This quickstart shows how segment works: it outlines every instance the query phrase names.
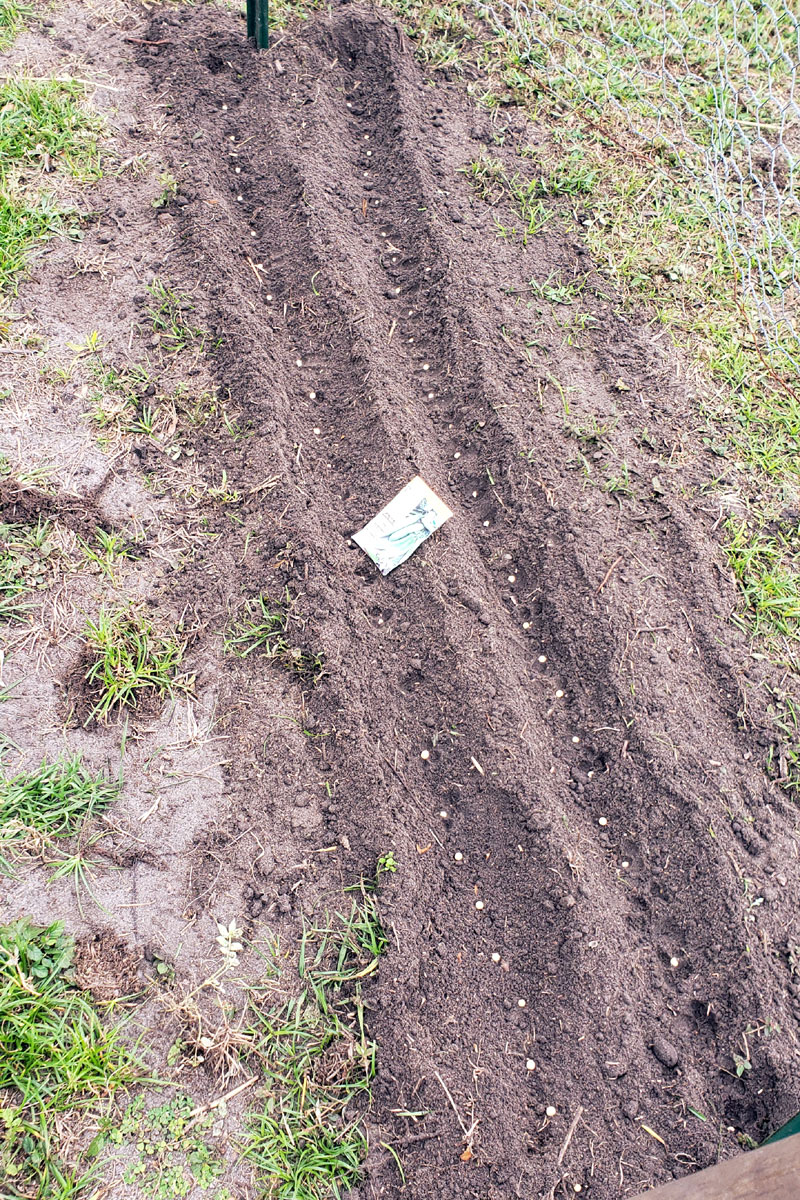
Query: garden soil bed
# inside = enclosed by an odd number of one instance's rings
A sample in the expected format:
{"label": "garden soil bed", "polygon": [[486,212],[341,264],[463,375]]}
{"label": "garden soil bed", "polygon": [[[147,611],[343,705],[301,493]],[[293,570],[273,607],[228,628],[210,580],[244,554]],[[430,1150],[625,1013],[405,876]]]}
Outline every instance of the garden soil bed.
{"label": "garden soil bed", "polygon": [[[182,504],[180,488],[155,501],[141,481],[178,479],[162,449],[144,437],[125,451],[102,486],[76,487],[112,525],[132,496],[162,531],[185,532],[194,549],[179,571],[144,564],[140,588],[158,612],[182,616],[195,632],[188,652],[199,704],[219,744],[180,743],[196,763],[130,843],[137,849],[106,885],[107,914],[72,917],[119,958],[181,944],[189,976],[216,917],[235,915],[296,940],[304,913],[393,851],[400,869],[384,881],[380,906],[391,943],[367,995],[367,1027],[380,1048],[363,1197],[472,1198],[625,1197],[738,1152],[743,1138],[758,1141],[800,1107],[793,951],[800,889],[795,810],[763,774],[769,736],[761,664],[730,620],[737,596],[718,544],[721,503],[704,491],[719,465],[703,444],[692,376],[659,327],[623,308],[573,232],[572,205],[551,199],[552,218],[538,238],[498,237],[495,221],[519,226],[506,198],[487,204],[461,169],[484,153],[530,176],[550,134],[512,109],[490,113],[473,104],[460,82],[428,78],[391,16],[337,3],[255,53],[236,14],[211,6],[159,9],[153,18],[115,32],[145,40],[127,44],[132,147],[158,147],[179,188],[165,209],[121,199],[121,183],[107,184],[107,212],[91,235],[132,266],[112,298],[47,257],[32,307],[98,305],[81,324],[102,329],[123,356],[131,323],[146,324],[144,284],[154,273],[190,296],[208,337],[193,369],[223,396],[242,436],[192,430],[183,441],[200,476],[238,491],[237,505]],[[406,563],[384,579],[349,538],[417,472],[448,502],[455,516]],[[220,631],[246,598],[290,592],[295,640],[325,667],[316,685],[258,657],[223,656]],[[574,305],[541,305],[529,281],[584,281],[579,307],[592,318],[573,345],[555,318],[572,319]],[[75,738],[113,759],[119,728],[76,727]],[[70,703],[85,668],[74,640],[57,670]],[[133,769],[148,770],[145,752],[133,741]],[[141,737],[163,744],[146,713]],[[17,910],[27,901],[23,885],[8,897]],[[104,979],[91,956],[83,972]]]}

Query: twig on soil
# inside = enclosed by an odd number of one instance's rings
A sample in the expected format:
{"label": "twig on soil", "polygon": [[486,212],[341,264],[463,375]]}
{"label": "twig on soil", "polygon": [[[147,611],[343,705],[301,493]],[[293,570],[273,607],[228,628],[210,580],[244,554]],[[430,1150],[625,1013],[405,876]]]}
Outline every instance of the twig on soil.
{"label": "twig on soil", "polygon": [[381,754],[382,757],[387,764],[406,790],[409,796],[411,797],[419,811],[422,811],[416,803],[416,798],[413,791],[400,771],[385,754]]}
{"label": "twig on soil", "polygon": [[606,573],[598,587],[596,589],[596,594],[599,594],[607,584],[612,574],[616,568],[623,560],[623,556],[620,555],[612,564]]}
{"label": "twig on soil", "polygon": [[164,39],[155,41],[133,37],[126,37],[123,40],[129,43],[151,46],[159,46],[171,44],[171,39]]}
{"label": "twig on soil", "polygon": [[258,484],[249,489],[248,495],[254,495],[263,491],[270,491],[275,488],[280,481],[280,476],[274,475],[267,478]]}
{"label": "twig on soil", "polygon": [[465,1124],[450,1092],[440,1074],[436,1071],[434,1073],[437,1080],[440,1084],[457,1118],[459,1125],[464,1136],[465,1148],[464,1156],[472,1157],[472,1150],[475,1130],[478,1123],[474,1118],[469,1128]]}
{"label": "twig on soil", "polygon": [[218,1107],[243,1091],[254,1085],[257,1081],[258,1077],[254,1076],[238,1085],[221,1096],[206,1104],[197,1107],[188,1115],[188,1122],[184,1129],[184,1133],[191,1129],[193,1125],[210,1111]]}
{"label": "twig on soil", "polygon": [[567,1131],[565,1138],[558,1155],[556,1165],[560,1168],[575,1131],[583,1113],[583,1107],[579,1105],[577,1109],[574,1117]]}
{"label": "twig on soil", "polygon": [[[563,1161],[583,1112],[583,1107],[579,1105],[568,1129],[556,1160],[556,1167],[561,1168]],[[556,1190],[565,1183],[563,1175],[559,1175],[550,1188],[545,1200],[555,1200]]]}

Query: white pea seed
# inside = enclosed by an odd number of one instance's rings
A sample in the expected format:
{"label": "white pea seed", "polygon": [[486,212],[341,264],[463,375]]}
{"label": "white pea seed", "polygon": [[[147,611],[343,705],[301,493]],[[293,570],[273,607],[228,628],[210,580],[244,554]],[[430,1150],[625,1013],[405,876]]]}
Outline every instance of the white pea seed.
{"label": "white pea seed", "polygon": [[493,952],[491,956],[492,962],[496,963],[500,963],[501,959],[501,955],[497,952]]}
{"label": "white pea seed", "polygon": [[427,392],[427,398],[431,401],[434,397],[434,393],[432,392]]}
{"label": "white pea seed", "polygon": [[297,360],[296,358],[296,366],[298,367],[302,367],[303,363],[302,359],[298,358]]}
{"label": "white pea seed", "polygon": [[388,237],[387,236],[386,232],[382,231],[381,232],[380,236],[384,238]]}
{"label": "white pea seed", "polygon": [[519,998],[517,1002],[518,1003],[518,1007],[522,1008],[526,1007],[526,1000],[523,998]]}
{"label": "white pea seed", "polygon": [[237,195],[237,201],[242,202],[243,200],[243,195],[239,194],[241,195]]}
{"label": "white pea seed", "polygon": [[320,427],[314,427],[313,432],[315,435],[319,436],[321,432],[321,431]]}
{"label": "white pea seed", "polygon": [[241,167],[237,166],[235,168],[235,173],[237,173],[237,174],[241,173]]}
{"label": "white pea seed", "polygon": [[679,959],[673,956],[670,960],[671,967],[675,968],[679,966]]}
{"label": "white pea seed", "polygon": [[364,140],[369,140],[370,136],[369,134],[364,134],[366,135],[363,135]]}
{"label": "white pea seed", "polygon": [[488,528],[490,523],[487,519],[483,523],[483,527],[484,527]]}
{"label": "white pea seed", "polygon": [[424,273],[429,273],[431,272],[431,268],[429,266],[427,269],[426,267]]}
{"label": "white pea seed", "polygon": [[427,371],[430,369],[430,365],[428,363],[424,363],[426,364],[423,364],[422,369],[423,371]]}
{"label": "white pea seed", "polygon": [[630,864],[628,860],[622,860],[621,865],[622,868],[625,869],[629,868]]}
{"label": "white pea seed", "polygon": [[430,752],[426,749],[421,752],[420,755],[421,759],[427,761],[430,757]]}
{"label": "white pea seed", "polygon": [[477,900],[475,905],[476,910],[481,911],[483,910],[485,906],[483,900]]}
{"label": "white pea seed", "polygon": [[346,105],[349,109],[352,108],[352,104],[351,102],[347,102]]}
{"label": "white pea seed", "polygon": [[573,744],[579,744],[580,740],[581,739],[577,736],[573,736],[571,740]]}
{"label": "white pea seed", "polygon": [[562,689],[558,689],[555,694],[556,698],[563,698],[564,694],[564,692]]}
{"label": "white pea seed", "polygon": [[227,104],[223,104],[222,107],[222,111],[226,111],[229,109],[228,108]]}
{"label": "white pea seed", "polygon": [[273,299],[273,295],[271,294],[267,294],[266,299],[266,300],[271,302]]}
{"label": "white pea seed", "polygon": [[531,625],[532,624],[529,621],[523,622],[522,628],[526,630],[530,629]]}
{"label": "white pea seed", "polygon": [[508,578],[508,582],[512,584],[516,582],[516,575],[514,574],[509,574]]}
{"label": "white pea seed", "polygon": [[461,455],[460,456],[460,452],[455,452],[453,457],[455,458],[453,459],[460,459]]}
{"label": "white pea seed", "polygon": [[251,230],[251,237],[255,237],[257,236],[257,232],[255,230]]}
{"label": "white pea seed", "polygon": [[472,497],[475,498],[477,498],[478,494],[477,490],[472,492]]}
{"label": "white pea seed", "polygon": [[399,294],[401,290],[401,288],[400,287],[396,287],[394,290],[395,294]]}
{"label": "white pea seed", "polygon": [[367,157],[371,157],[372,156],[372,152],[373,151],[369,150],[365,152]]}
{"label": "white pea seed", "polygon": [[545,1108],[545,1115],[549,1118],[555,1117],[557,1110],[554,1106],[550,1105]]}
{"label": "white pea seed", "polygon": [[598,820],[598,824],[602,827],[608,826],[608,819],[605,817],[600,817]]}
{"label": "white pea seed", "polygon": [[573,1189],[575,1193],[580,1193],[582,1190],[582,1186],[580,1183],[576,1183],[573,1185]]}
{"label": "white pea seed", "polygon": [[454,860],[457,862],[463,862],[463,856],[462,852],[458,851],[454,855]]}
{"label": "white pea seed", "polygon": [[313,400],[316,399],[316,392],[314,391],[310,391],[309,394],[309,399]]}
{"label": "white pea seed", "polygon": [[484,428],[486,423],[484,420],[478,422],[478,427],[480,428]]}
{"label": "white pea seed", "polygon": [[544,655],[539,655],[538,658],[538,663],[543,664],[547,662],[547,657]]}
{"label": "white pea seed", "polygon": [[441,810],[439,813],[440,818],[444,820],[448,818],[448,814],[446,810]]}
{"label": "white pea seed", "polygon": [[533,1071],[536,1065],[534,1059],[526,1059],[526,1069],[529,1071]]}

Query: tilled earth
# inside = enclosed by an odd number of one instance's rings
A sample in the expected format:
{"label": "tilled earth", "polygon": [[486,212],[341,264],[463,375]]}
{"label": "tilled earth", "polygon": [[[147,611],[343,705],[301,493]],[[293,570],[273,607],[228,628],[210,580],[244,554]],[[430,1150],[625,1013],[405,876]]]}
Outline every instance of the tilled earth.
{"label": "tilled earth", "polygon": [[[143,572],[142,590],[162,612],[190,615],[198,697],[224,741],[217,773],[141,827],[140,849],[113,885],[137,901],[102,919],[138,953],[158,928],[234,910],[293,939],[316,896],[359,877],[390,849],[400,864],[381,896],[391,946],[366,996],[380,1063],[369,1121],[373,1149],[360,1195],[493,1198],[623,1197],[733,1154],[795,1113],[800,1082],[792,975],[799,882],[795,811],[766,777],[765,667],[730,622],[737,596],[718,544],[721,504],[705,487],[718,472],[698,433],[697,385],[659,327],[624,309],[576,237],[571,203],[553,199],[546,231],[524,243],[508,198],[481,200],[462,169],[483,153],[530,177],[550,133],[511,108],[490,116],[457,83],[427,78],[398,26],[381,13],[344,3],[311,18],[256,55],[237,16],[217,7],[159,10],[129,47],[140,112],[164,112],[157,129],[130,126],[131,143],[160,142],[179,192],[163,211],[130,202],[92,234],[187,294],[209,336],[197,369],[226,398],[242,436],[210,429],[186,435],[199,474],[239,491],[237,506],[153,501],[162,528],[203,525],[214,537],[175,572]],[[448,502],[455,516],[408,562],[384,579],[349,538],[417,472]],[[295,639],[325,666],[316,682],[258,658],[222,656],[220,631],[245,599],[290,591]],[[162,449],[143,437],[113,464],[112,477],[90,493],[108,519],[114,486],[178,478]],[[52,261],[50,287],[65,307],[88,304],[85,284]],[[530,285],[583,281],[573,304],[547,304]],[[113,302],[144,324],[144,288],[132,277]],[[64,670],[64,693],[79,710],[83,663],[74,647]],[[79,736],[112,746],[113,732],[98,726]],[[122,356],[128,333],[121,319],[110,339]],[[384,1142],[398,1149],[407,1176],[404,1187]],[[567,338],[577,307],[593,319]],[[518,230],[501,239],[494,218]]]}

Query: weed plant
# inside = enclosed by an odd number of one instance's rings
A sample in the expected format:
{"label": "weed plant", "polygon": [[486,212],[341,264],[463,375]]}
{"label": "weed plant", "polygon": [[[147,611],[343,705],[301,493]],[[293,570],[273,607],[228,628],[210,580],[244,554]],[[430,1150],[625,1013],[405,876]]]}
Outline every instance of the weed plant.
{"label": "weed plant", "polygon": [[92,1171],[61,1160],[58,1149],[58,1122],[65,1120],[73,1136],[78,1130],[82,1111],[107,1101],[120,1088],[132,1083],[142,1074],[139,1065],[121,1041],[119,1031],[102,1023],[88,996],[70,984],[68,974],[75,947],[59,922],[39,928],[24,919],[0,928],[0,1092],[5,1098],[0,1114],[0,1173],[11,1196],[71,1200],[92,1183]]}
{"label": "weed plant", "polygon": [[126,707],[135,708],[145,692],[160,698],[172,696],[179,690],[191,690],[194,677],[178,674],[185,653],[186,641],[175,634],[161,632],[141,610],[131,604],[123,607],[110,609],[104,605],[95,621],[87,621],[85,632],[94,659],[86,674],[86,680],[100,696],[89,717],[105,720],[113,709]]}
{"label": "weed plant", "polygon": [[0,523],[0,621],[20,620],[27,609],[27,603],[23,598],[25,593],[47,582],[49,577],[48,560],[53,552],[51,523],[40,518],[35,525]]}
{"label": "weed plant", "polygon": [[155,332],[159,337],[162,348],[169,354],[174,354],[184,350],[191,344],[197,342],[201,351],[207,336],[204,331],[190,323],[189,316],[194,310],[194,304],[189,296],[175,291],[167,286],[163,281],[156,279],[149,285],[148,290],[152,298],[152,303],[146,312]]}

